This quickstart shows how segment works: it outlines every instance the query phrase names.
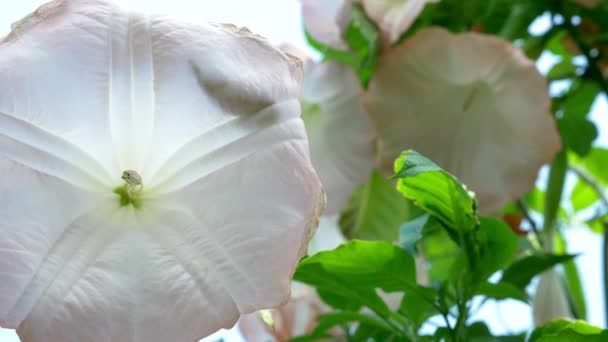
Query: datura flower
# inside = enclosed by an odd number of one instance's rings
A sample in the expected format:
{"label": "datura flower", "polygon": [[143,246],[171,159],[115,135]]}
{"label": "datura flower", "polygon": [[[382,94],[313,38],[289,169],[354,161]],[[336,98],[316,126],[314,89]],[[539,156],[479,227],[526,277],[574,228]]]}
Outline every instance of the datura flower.
{"label": "datura flower", "polygon": [[385,46],[396,42],[405,31],[411,26],[422,11],[427,3],[437,2],[440,0],[300,0],[302,7],[302,14],[305,27],[311,36],[316,40],[326,45],[339,49],[346,50],[347,45],[343,38],[346,29],[351,18],[351,11],[353,4],[362,4],[367,15],[380,27]]}
{"label": "datura flower", "polygon": [[313,288],[297,283],[293,283],[292,299],[286,304],[278,308],[245,315],[239,321],[239,329],[246,341],[283,342],[288,341],[295,337],[311,333],[317,325],[321,315],[331,310],[330,308],[321,301]]}
{"label": "datura flower", "polygon": [[401,36],[414,22],[425,7],[427,3],[435,3],[440,0],[361,0],[366,12],[378,25],[382,31],[384,39],[387,44],[392,44],[398,41]]}
{"label": "datura flower", "polygon": [[107,0],[60,0],[47,4],[14,26],[12,33],[0,42],[0,306],[0,326],[16,329],[24,341],[193,341],[234,324],[241,314],[276,306],[289,299],[291,276],[318,222],[324,203],[324,192],[310,162],[306,133],[300,114],[301,61],[290,58],[250,31],[227,25],[195,25],[160,16],[126,12]]}
{"label": "datura flower", "polygon": [[314,39],[326,45],[345,50],[347,46],[343,38],[343,33],[348,23],[350,17],[352,2],[358,0],[301,0],[302,16],[305,28]]}
{"label": "datura flower", "polygon": [[366,181],[374,165],[375,155],[373,148],[373,132],[367,115],[364,111],[361,99],[361,90],[357,77],[350,66],[335,62],[317,64],[309,60],[305,68],[303,92],[302,91],[303,111],[302,115],[308,134],[310,145],[312,162],[327,193],[327,215],[337,214],[342,211],[355,188]]}
{"label": "datura flower", "polygon": [[540,326],[549,321],[560,318],[572,318],[572,316],[568,302],[567,295],[558,274],[554,269],[545,272],[540,276],[540,280],[533,300],[533,313],[535,326]]}
{"label": "datura flower", "polygon": [[555,123],[550,112],[550,101],[546,82],[536,69],[533,61],[527,59],[521,51],[506,41],[494,37],[476,33],[452,34],[443,29],[433,28],[420,31],[412,38],[381,56],[378,68],[364,97],[365,109],[369,114],[378,135],[379,159],[384,169],[390,173],[394,159],[405,149],[416,149],[456,176],[478,195],[481,211],[490,214],[496,213],[507,203],[520,197],[531,188],[541,165],[552,160],[561,145]]}

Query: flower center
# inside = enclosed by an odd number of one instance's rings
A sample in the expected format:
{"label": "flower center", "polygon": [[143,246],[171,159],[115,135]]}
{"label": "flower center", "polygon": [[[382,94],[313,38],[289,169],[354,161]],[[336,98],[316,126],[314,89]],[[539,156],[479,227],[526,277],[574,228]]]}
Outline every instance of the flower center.
{"label": "flower center", "polygon": [[141,176],[137,172],[133,170],[127,170],[122,173],[121,178],[125,181],[124,185],[113,190],[120,198],[120,205],[124,207],[131,205],[137,209],[141,208],[141,193],[143,189],[143,184]]}

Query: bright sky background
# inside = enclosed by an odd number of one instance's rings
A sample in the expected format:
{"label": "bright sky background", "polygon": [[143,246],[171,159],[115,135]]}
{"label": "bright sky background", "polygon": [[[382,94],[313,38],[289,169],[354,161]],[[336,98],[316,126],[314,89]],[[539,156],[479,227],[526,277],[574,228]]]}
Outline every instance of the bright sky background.
{"label": "bright sky background", "polygon": [[[123,5],[141,11],[166,14],[193,21],[225,22],[247,27],[253,31],[266,37],[276,44],[287,42],[301,48],[308,49],[303,36],[298,0],[126,0],[120,0]],[[570,245],[570,252],[582,254],[576,259],[582,272],[583,284],[587,297],[589,318],[592,324],[604,327],[603,300],[601,289],[600,239],[586,230],[572,228],[566,232]],[[531,311],[526,305],[511,302],[498,305],[486,304],[475,317],[488,321],[495,333],[503,333],[520,331],[528,328],[531,320]],[[47,1],[43,0],[0,0],[0,38],[10,32],[10,24],[30,13]],[[608,106],[605,98],[596,101],[592,116],[600,125],[600,143],[608,147]],[[0,328],[0,342],[18,342],[19,340],[14,331]],[[221,332],[217,337],[209,338],[213,341],[223,336],[227,342],[243,341],[237,332]],[[546,65],[539,65],[540,70],[546,69]]]}

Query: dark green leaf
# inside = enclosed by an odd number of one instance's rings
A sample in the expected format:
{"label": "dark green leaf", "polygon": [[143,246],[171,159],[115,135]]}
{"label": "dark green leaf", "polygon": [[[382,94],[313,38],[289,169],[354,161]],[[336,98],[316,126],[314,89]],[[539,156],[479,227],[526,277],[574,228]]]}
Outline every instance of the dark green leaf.
{"label": "dark green leaf", "polygon": [[480,280],[488,276],[501,269],[511,261],[517,252],[518,244],[518,238],[504,221],[499,220],[487,217],[481,217],[478,235],[480,250],[480,259],[479,268],[476,273]]}
{"label": "dark green leaf", "polygon": [[598,130],[594,123],[583,117],[565,116],[557,120],[558,126],[564,143],[568,148],[570,150],[583,157],[589,153],[592,144],[598,136]]}
{"label": "dark green leaf", "polygon": [[[436,290],[432,288],[423,287],[419,286],[416,292],[410,291],[406,292],[400,304],[399,312],[409,319],[413,323],[415,327],[419,327],[427,318],[437,313],[432,308],[432,303],[438,298],[438,294]],[[433,298],[433,301],[428,300]]]}
{"label": "dark green leaf", "polygon": [[556,265],[567,261],[573,259],[575,255],[538,254],[537,254],[533,255],[530,255],[516,261],[506,268],[504,271],[500,282],[510,283],[518,288],[523,290],[529,283],[533,277]]}
{"label": "dark green leaf", "polygon": [[512,299],[527,303],[525,292],[511,284],[504,282],[497,283],[493,283],[485,282],[479,286],[476,292],[477,295],[482,295],[497,300]]}
{"label": "dark green leaf", "polygon": [[429,221],[430,217],[429,214],[425,214],[416,218],[401,225],[400,230],[399,245],[413,255],[417,255],[416,244],[422,237],[422,233],[425,226]]}
{"label": "dark green leaf", "polygon": [[529,342],[599,342],[608,341],[608,331],[591,325],[583,321],[556,320],[545,324],[535,330],[530,337]]}
{"label": "dark green leaf", "polygon": [[370,176],[368,183],[355,190],[346,208],[341,215],[339,221],[340,228],[346,237],[350,239],[377,240],[383,240],[393,242],[397,241],[399,235],[400,225],[407,220],[413,206],[386,180],[375,170]]}

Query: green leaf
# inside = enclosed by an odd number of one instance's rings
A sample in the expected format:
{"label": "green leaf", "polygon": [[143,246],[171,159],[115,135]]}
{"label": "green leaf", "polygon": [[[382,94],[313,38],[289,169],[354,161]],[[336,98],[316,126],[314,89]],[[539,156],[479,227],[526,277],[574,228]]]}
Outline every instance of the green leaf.
{"label": "green leaf", "polygon": [[400,246],[410,253],[412,255],[417,255],[416,244],[422,237],[423,233],[423,230],[431,218],[428,213],[420,216],[401,225],[399,232],[400,232],[399,241]]}
{"label": "green leaf", "polygon": [[590,152],[582,158],[575,155],[569,155],[569,158],[572,163],[576,165],[581,166],[594,176],[595,179],[603,185],[608,185],[608,149],[595,147],[590,150]]}
{"label": "green leaf", "polygon": [[527,256],[514,262],[504,270],[502,277],[500,281],[512,284],[518,288],[523,290],[529,283],[533,277],[556,265],[572,259],[577,255],[562,255],[550,254],[536,254]]}
{"label": "green leaf", "polygon": [[589,153],[591,149],[591,145],[598,135],[598,130],[594,123],[587,118],[593,103],[600,91],[599,88],[595,82],[582,81],[574,82],[567,94],[563,98],[556,100],[558,117],[557,122],[564,144],[575,153],[580,156],[584,156]]}
{"label": "green leaf", "polygon": [[557,80],[576,76],[577,68],[572,62],[571,60],[562,60],[553,66],[547,74],[547,78],[550,80]]}
{"label": "green leaf", "polygon": [[437,299],[439,295],[435,289],[419,286],[417,292],[406,292],[400,304],[399,312],[409,319],[413,323],[415,327],[419,327],[425,320],[437,313],[432,308],[432,303],[428,299],[432,298]]}
{"label": "green leaf", "polygon": [[306,30],[304,30],[306,40],[313,48],[320,52],[323,56],[323,61],[336,61],[341,62],[354,67],[356,66],[355,60],[351,52],[347,51],[339,50],[324,44],[318,41]]}
{"label": "green leaf", "polygon": [[528,302],[524,291],[520,289],[509,283],[504,282],[496,283],[485,282],[480,285],[476,292],[477,295],[481,295],[497,300],[512,299],[520,301],[526,303]]}
{"label": "green leaf", "polygon": [[431,214],[447,227],[460,232],[471,231],[477,224],[476,202],[474,196],[450,174],[444,171],[430,160],[416,152],[411,150],[402,153],[400,157],[395,161],[395,176],[398,180],[397,189],[406,197],[414,201],[416,205]]}
{"label": "green leaf", "polygon": [[530,337],[529,342],[600,342],[608,340],[608,331],[591,325],[583,321],[556,320],[547,323],[540,327],[534,330]]}
{"label": "green leaf", "polygon": [[517,252],[518,246],[518,238],[504,221],[499,220],[487,217],[481,217],[478,236],[480,247],[480,259],[479,268],[476,273],[478,278],[481,279],[488,277],[495,272],[501,269],[511,261]]}
{"label": "green leaf", "polygon": [[545,192],[537,187],[534,187],[534,189],[524,196],[523,200],[527,207],[533,210],[538,213],[543,213],[545,204],[545,196],[546,196]]}
{"label": "green leaf", "polygon": [[571,203],[575,211],[579,211],[588,208],[599,200],[599,197],[596,191],[589,185],[585,182],[579,179],[575,185],[572,191],[570,198]]}
{"label": "green leaf", "polygon": [[584,118],[569,116],[565,116],[558,119],[557,122],[563,141],[567,148],[580,156],[584,156],[588,154],[591,148],[592,143],[598,136],[598,130],[594,123],[583,117]]}
{"label": "green leaf", "polygon": [[462,251],[448,235],[446,229],[440,229],[432,232],[432,234],[425,234],[424,238],[421,240],[421,244],[425,258],[429,266],[428,272],[432,282],[442,282],[448,280],[450,277],[453,266],[458,259],[462,257]]}
{"label": "green leaf", "polygon": [[382,240],[394,242],[399,238],[400,225],[407,220],[410,213],[414,207],[386,180],[375,170],[370,176],[368,183],[360,187],[354,191],[345,209],[342,213],[339,220],[339,226],[346,237],[350,239],[377,240]]}
{"label": "green leaf", "polygon": [[331,298],[329,304],[337,308],[347,308],[355,310],[365,305],[380,315],[387,315],[390,311],[386,305],[380,298],[376,292],[377,288],[390,292],[410,290],[417,288],[414,260],[406,251],[387,242],[351,241],[333,250],[318,253],[301,261],[294,276],[295,280],[314,286],[324,300]]}
{"label": "green leaf", "polygon": [[378,29],[374,22],[367,17],[361,5],[355,3],[352,8],[351,20],[347,26],[344,38],[354,53],[357,58],[356,68],[360,80],[364,88],[366,88],[377,66],[380,49],[380,34]]}
{"label": "green leaf", "polygon": [[330,336],[327,331],[337,326],[341,326],[352,323],[362,323],[380,330],[400,334],[399,330],[393,327],[380,318],[376,316],[369,315],[356,312],[334,312],[325,314],[320,317],[318,325],[313,332],[306,336],[298,337],[290,341],[294,342],[315,341]]}

